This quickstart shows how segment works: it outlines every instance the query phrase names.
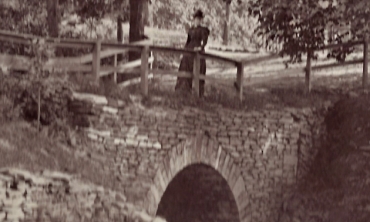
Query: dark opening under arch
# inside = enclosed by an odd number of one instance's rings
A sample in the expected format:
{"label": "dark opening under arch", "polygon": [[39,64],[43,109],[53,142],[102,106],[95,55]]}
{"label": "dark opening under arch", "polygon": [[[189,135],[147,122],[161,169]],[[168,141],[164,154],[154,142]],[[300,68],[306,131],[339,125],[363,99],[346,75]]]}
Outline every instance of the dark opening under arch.
{"label": "dark opening under arch", "polygon": [[201,222],[205,221],[210,222],[240,222],[238,208],[233,194],[227,182],[222,176],[222,175],[209,165],[197,163],[188,166],[181,170],[172,180],[168,185],[159,203],[156,215],[165,218],[169,222]]}

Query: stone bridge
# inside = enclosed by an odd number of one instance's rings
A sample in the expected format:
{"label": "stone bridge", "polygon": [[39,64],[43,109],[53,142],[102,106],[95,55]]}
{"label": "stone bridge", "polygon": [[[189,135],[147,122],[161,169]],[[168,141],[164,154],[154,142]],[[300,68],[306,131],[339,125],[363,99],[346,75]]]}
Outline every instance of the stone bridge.
{"label": "stone bridge", "polygon": [[220,108],[210,111],[202,111],[196,108],[186,107],[180,110],[160,107],[144,108],[138,104],[128,104],[123,102],[86,94],[74,94],[74,100],[69,106],[74,115],[75,124],[83,128],[92,145],[90,155],[93,160],[99,162],[107,173],[115,175],[117,179],[116,189],[124,193],[127,200],[144,209],[151,215],[160,215],[170,222],[195,221],[210,221],[261,222],[277,220],[282,201],[291,188],[306,172],[315,154],[315,145],[322,122],[313,109],[296,109],[288,108],[276,110],[253,111],[243,112]]}

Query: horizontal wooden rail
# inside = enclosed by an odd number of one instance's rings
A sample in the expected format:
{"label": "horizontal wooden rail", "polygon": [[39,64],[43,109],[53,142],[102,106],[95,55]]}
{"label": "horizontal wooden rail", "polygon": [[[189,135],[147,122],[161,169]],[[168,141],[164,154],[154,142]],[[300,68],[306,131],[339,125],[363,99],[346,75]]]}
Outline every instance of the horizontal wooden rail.
{"label": "horizontal wooden rail", "polygon": [[247,81],[243,84],[246,86],[254,85],[257,84],[261,84],[272,81],[279,80],[286,78],[297,77],[304,77],[304,69],[302,68],[291,68],[293,69],[282,70],[273,75],[271,75],[260,77],[256,76],[254,77],[250,76],[246,78]]}
{"label": "horizontal wooden rail", "polygon": [[194,50],[184,49],[173,48],[169,47],[159,46],[150,46],[150,50],[154,52],[163,52],[179,54],[191,55],[194,56],[196,52]]}
{"label": "horizontal wooden rail", "polygon": [[108,48],[121,49],[125,49],[130,51],[134,51],[141,52],[143,46],[140,45],[128,44],[117,43],[107,42],[102,41],[102,48]]}
{"label": "horizontal wooden rail", "polygon": [[223,62],[233,64],[235,67],[239,61],[237,60],[232,59],[224,57],[217,55],[207,53],[203,52],[198,53],[200,54],[200,58],[206,59],[210,59]]}
{"label": "horizontal wooden rail", "polygon": [[95,40],[86,40],[68,39],[52,38],[36,36],[28,34],[19,34],[7,31],[0,30],[0,40],[17,43],[29,45],[30,44],[32,39],[44,39],[47,44],[54,46],[61,47],[82,48],[86,48],[91,47],[95,44]]}
{"label": "horizontal wooden rail", "polygon": [[[134,78],[124,82],[118,84],[119,87],[122,88],[135,84],[137,84],[141,82],[141,77],[136,77],[138,78]],[[153,74],[149,74],[148,77],[148,79],[152,79],[153,78]],[[141,73],[141,70],[136,70],[136,73],[139,74]]]}
{"label": "horizontal wooden rail", "polygon": [[363,59],[356,59],[358,60],[348,61],[347,61],[339,63],[326,64],[322,65],[314,66],[311,68],[313,71],[322,69],[331,68],[339,67],[344,66],[352,65],[357,64],[361,64],[363,63]]}
{"label": "horizontal wooden rail", "polygon": [[30,44],[30,41],[26,39],[22,38],[11,37],[5,36],[0,35],[0,41],[5,41],[10,43],[25,44]]}
{"label": "horizontal wooden rail", "polygon": [[[133,69],[134,68],[140,67],[141,63],[141,59],[140,59],[133,61],[120,65],[116,67],[112,66],[103,66],[101,67],[102,71],[100,73],[100,77],[108,75],[115,72],[126,72]],[[152,63],[154,60],[153,56],[152,58],[151,56],[148,61],[150,63]]]}
{"label": "horizontal wooden rail", "polygon": [[153,43],[153,41],[149,39],[145,39],[145,40],[138,41],[130,43],[130,44],[135,45],[142,45],[143,46],[148,45],[152,45]]}
{"label": "horizontal wooden rail", "polygon": [[192,73],[189,72],[179,71],[164,70],[158,69],[153,69],[150,71],[154,74],[152,75],[170,75],[179,77],[188,78],[192,78]]}
{"label": "horizontal wooden rail", "polygon": [[262,62],[271,60],[280,58],[282,57],[276,54],[271,54],[273,55],[270,55],[262,57],[256,58],[245,60],[244,60],[239,61],[245,65],[256,64],[257,64]]}
{"label": "horizontal wooden rail", "polygon": [[332,44],[326,45],[322,47],[321,46],[318,50],[334,49],[342,47],[351,47],[357,45],[363,45],[364,43],[364,41],[352,41],[354,42],[349,42],[336,44]]}
{"label": "horizontal wooden rail", "polygon": [[106,49],[108,50],[103,50],[101,53],[100,57],[103,58],[105,58],[116,55],[117,54],[121,54],[126,53],[130,50],[126,49]]}
{"label": "horizontal wooden rail", "polygon": [[85,43],[71,42],[65,42],[63,41],[59,42],[51,41],[47,41],[47,44],[54,47],[69,48],[92,48],[94,44],[95,43],[89,43],[83,42]]}

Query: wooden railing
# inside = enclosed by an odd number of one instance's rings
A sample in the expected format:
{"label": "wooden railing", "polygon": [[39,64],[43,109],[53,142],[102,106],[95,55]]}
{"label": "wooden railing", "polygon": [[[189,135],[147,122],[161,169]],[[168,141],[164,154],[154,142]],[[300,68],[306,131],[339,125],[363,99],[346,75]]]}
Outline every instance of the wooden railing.
{"label": "wooden railing", "polygon": [[[167,75],[189,78],[193,78],[193,89],[199,97],[199,80],[212,81],[223,81],[221,80],[200,74],[200,59],[209,59],[230,64],[237,68],[236,83],[240,100],[242,100],[243,91],[243,78],[244,62],[203,52],[198,52],[191,50],[150,45],[150,41],[146,40],[129,44],[125,44],[114,42],[105,42],[100,39],[92,40],[59,39],[53,38],[43,38],[47,44],[57,47],[78,48],[93,48],[93,53],[79,57],[71,58],[54,58],[49,60],[45,65],[45,69],[50,69],[54,67],[61,68],[70,71],[80,71],[91,72],[94,76],[96,80],[107,75],[114,74],[114,80],[116,81],[118,72],[140,73],[141,81],[141,87],[143,95],[148,95],[148,73]],[[194,67],[193,72],[171,71],[156,69],[149,65],[153,62],[153,57],[149,56],[153,52],[162,52],[175,54],[190,55],[194,58]],[[4,31],[0,31],[0,41],[4,41],[12,43],[25,44],[27,45],[31,43],[30,40],[38,37],[32,35],[20,34]],[[27,70],[27,57],[21,56],[0,55],[0,64],[7,65],[14,69]],[[117,54],[129,52],[127,51],[136,51],[141,53],[141,59],[123,64],[117,64]],[[101,67],[101,59],[114,55],[114,62],[113,66],[105,66]],[[88,62],[92,62],[92,66],[83,65]]]}
{"label": "wooden railing", "polygon": [[[368,44],[369,46],[369,41],[370,40],[366,39],[362,41],[356,41],[338,44],[335,44],[327,45],[321,48],[316,50],[310,51],[307,54],[306,66],[304,70],[305,72],[305,76],[306,90],[308,94],[311,91],[312,87],[312,83],[311,79],[312,75],[312,71],[323,69],[352,65],[357,64],[363,64],[363,74],[362,83],[363,89],[367,89],[368,79],[368,66],[369,60],[368,56],[369,52]],[[355,60],[329,64],[320,65],[312,67],[311,60],[312,55],[315,51],[333,49],[344,47],[352,47],[357,45],[363,45],[363,58],[361,59],[355,59]]]}
{"label": "wooden railing", "polygon": [[[234,85],[237,89],[239,99],[242,100],[243,96],[243,86],[251,85],[251,81],[244,81],[244,67],[279,58],[279,56],[274,54],[258,58],[242,60],[228,58],[204,52],[199,52],[191,50],[151,45],[150,41],[146,40],[129,44],[125,44],[114,42],[107,42],[100,39],[92,40],[59,39],[51,38],[45,38],[45,42],[50,45],[57,47],[80,48],[92,48],[93,52],[90,54],[73,58],[57,58],[51,59],[45,64],[45,69],[60,68],[71,71],[91,72],[96,80],[104,76],[112,74],[117,82],[117,73],[123,73],[127,72],[140,74],[141,89],[144,96],[148,95],[148,74],[159,75],[170,75],[179,77],[192,78],[194,91],[199,97],[199,81],[202,80],[214,82],[224,82],[224,80],[209,76],[200,74],[200,59],[213,60],[229,64],[236,68],[236,80]],[[348,43],[332,45],[328,45],[318,50],[331,49],[341,47],[347,47],[364,44],[364,55],[362,59],[341,63],[337,63],[312,67],[311,62],[311,55],[313,51],[308,53],[306,66],[303,70],[305,73],[305,81],[307,93],[312,89],[311,75],[312,71],[327,68],[363,63],[363,86],[367,87],[368,77],[368,41],[357,41]],[[153,61],[153,57],[149,55],[153,52],[160,52],[187,55],[191,55],[194,59],[194,66],[192,72],[186,72],[174,70],[168,70],[154,69],[150,65]],[[0,55],[0,65],[4,65],[14,69],[27,70],[27,66],[28,58],[23,56]],[[0,41],[12,42],[22,44],[30,44],[30,40],[38,37],[30,35],[16,34],[5,31],[0,31]],[[117,54],[126,53],[129,51],[136,51],[141,53],[141,59],[123,64],[117,64]],[[114,55],[114,64],[111,66],[101,66],[101,59],[106,58]],[[302,72],[301,68],[289,72]],[[93,65],[85,65],[91,61]]]}

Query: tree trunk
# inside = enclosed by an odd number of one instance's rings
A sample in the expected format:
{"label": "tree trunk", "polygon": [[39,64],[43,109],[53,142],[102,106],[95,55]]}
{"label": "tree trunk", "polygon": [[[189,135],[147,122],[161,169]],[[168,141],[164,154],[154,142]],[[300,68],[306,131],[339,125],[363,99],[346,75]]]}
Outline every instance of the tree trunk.
{"label": "tree trunk", "polygon": [[[144,8],[148,0],[130,0],[130,17],[129,42],[131,43],[133,42],[142,40],[144,35],[145,16],[145,12]],[[139,52],[130,52],[129,55],[129,61],[137,60],[137,59],[141,58],[141,53]]]}
{"label": "tree trunk", "polygon": [[149,27],[153,27],[154,26],[153,15],[153,4],[154,3],[150,2],[147,7],[148,9],[148,15],[147,20],[148,18],[148,23]]}
{"label": "tree trunk", "polygon": [[54,37],[58,37],[59,35],[59,29],[60,13],[58,5],[59,5],[59,1],[57,0],[47,0],[47,16],[48,28],[49,36]]}
{"label": "tree trunk", "polygon": [[143,9],[144,17],[144,26],[149,26],[149,0],[144,0],[144,5]]}
{"label": "tree trunk", "polygon": [[223,44],[226,45],[228,45],[229,29],[230,12],[230,3],[228,0],[226,3],[226,14],[224,26]]}
{"label": "tree trunk", "polygon": [[[117,21],[117,41],[120,43],[122,43],[124,38],[123,37],[122,19],[122,17],[120,16],[118,16]],[[119,62],[123,60],[123,54],[118,54],[117,59],[118,63]]]}

